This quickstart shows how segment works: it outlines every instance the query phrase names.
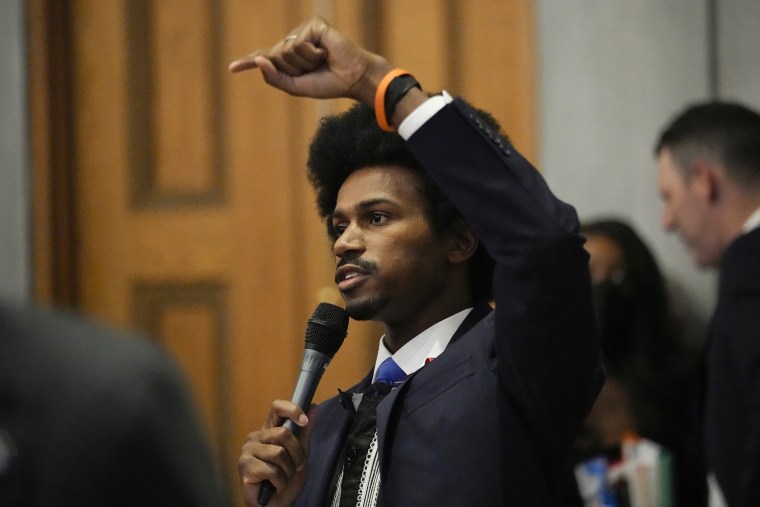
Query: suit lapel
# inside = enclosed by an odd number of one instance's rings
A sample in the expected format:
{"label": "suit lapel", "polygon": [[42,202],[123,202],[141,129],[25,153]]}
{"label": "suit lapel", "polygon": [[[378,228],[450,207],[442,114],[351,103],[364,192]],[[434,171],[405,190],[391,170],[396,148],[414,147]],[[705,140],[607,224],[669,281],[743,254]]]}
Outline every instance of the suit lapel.
{"label": "suit lapel", "polygon": [[[311,443],[309,461],[309,475],[305,486],[296,505],[322,505],[330,487],[340,453],[353,420],[351,413],[342,406],[339,397],[333,397],[321,405],[317,423],[311,436]],[[370,384],[372,372],[361,381],[347,391],[351,393],[363,391]],[[314,501],[321,498],[321,502]]]}
{"label": "suit lapel", "polygon": [[[404,383],[387,395],[385,399],[381,401],[376,410],[377,421],[378,447],[381,451],[381,460],[386,449],[386,442],[390,432],[393,428],[389,427],[391,416],[395,411],[400,410],[401,402],[414,382],[414,378],[420,375],[426,376],[425,382],[432,379],[427,375],[437,376],[442,373],[433,371],[439,369],[437,364],[435,369],[431,366],[437,361],[433,361],[431,365],[421,368],[409,376]],[[455,332],[450,342],[449,346],[463,336],[493,310],[487,303],[482,303],[475,306]],[[451,360],[460,361],[467,358],[441,358],[442,362]],[[447,366],[449,363],[440,363],[440,366]],[[381,468],[387,466],[381,461]],[[432,389],[431,393],[436,392]]]}

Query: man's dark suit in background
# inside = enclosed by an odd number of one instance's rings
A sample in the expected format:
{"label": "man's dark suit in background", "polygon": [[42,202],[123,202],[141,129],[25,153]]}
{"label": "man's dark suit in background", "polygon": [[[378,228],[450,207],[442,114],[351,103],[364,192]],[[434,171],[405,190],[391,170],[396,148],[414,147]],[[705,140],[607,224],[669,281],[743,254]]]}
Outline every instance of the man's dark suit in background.
{"label": "man's dark suit in background", "polygon": [[[705,414],[705,443],[708,460],[730,505],[752,505],[739,499],[750,498],[760,501],[760,227],[738,238],[727,250],[720,267],[720,285],[718,301],[711,325],[706,352],[707,372]],[[739,501],[731,504],[731,498]]]}

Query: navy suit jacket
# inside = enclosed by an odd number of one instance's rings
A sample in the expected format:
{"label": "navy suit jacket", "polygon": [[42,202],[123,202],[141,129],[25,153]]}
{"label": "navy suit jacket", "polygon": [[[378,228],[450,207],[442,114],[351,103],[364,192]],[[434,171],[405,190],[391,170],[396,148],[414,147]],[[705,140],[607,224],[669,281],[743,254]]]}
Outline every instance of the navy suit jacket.
{"label": "navy suit jacket", "polygon": [[[410,376],[401,386],[389,394],[377,407],[377,429],[381,459],[381,505],[390,506],[537,506],[554,504],[571,445],[602,384],[603,377],[591,299],[587,260],[575,210],[552,195],[539,173],[500,134],[489,129],[466,103],[457,98],[422,126],[406,143],[476,230],[497,265],[494,281],[495,311],[485,304],[477,306],[457,331],[443,354]],[[323,505],[352,418],[335,397],[324,403],[311,438],[307,481],[297,505]],[[370,374],[351,390],[360,391],[370,383]]]}
{"label": "navy suit jacket", "polygon": [[705,405],[705,446],[707,466],[716,476],[728,504],[732,506],[760,506],[760,227],[740,237],[726,250],[721,263],[719,295],[706,350],[707,379]]}

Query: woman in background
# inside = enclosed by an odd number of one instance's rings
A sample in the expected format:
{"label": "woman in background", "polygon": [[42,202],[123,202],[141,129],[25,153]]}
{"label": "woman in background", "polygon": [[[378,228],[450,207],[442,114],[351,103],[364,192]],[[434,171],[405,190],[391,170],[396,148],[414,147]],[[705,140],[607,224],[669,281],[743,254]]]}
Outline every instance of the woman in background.
{"label": "woman in background", "polygon": [[621,220],[605,219],[586,223],[581,229],[587,239],[586,248],[590,255],[589,264],[607,374],[607,380],[576,442],[577,463],[596,455],[603,455],[611,461],[619,460],[622,438],[631,434],[650,440],[668,449],[674,458],[675,505],[696,506],[705,505],[705,488],[698,444],[698,434],[694,419],[696,354],[683,345],[681,332],[674,318],[664,278],[651,251],[631,227]]}

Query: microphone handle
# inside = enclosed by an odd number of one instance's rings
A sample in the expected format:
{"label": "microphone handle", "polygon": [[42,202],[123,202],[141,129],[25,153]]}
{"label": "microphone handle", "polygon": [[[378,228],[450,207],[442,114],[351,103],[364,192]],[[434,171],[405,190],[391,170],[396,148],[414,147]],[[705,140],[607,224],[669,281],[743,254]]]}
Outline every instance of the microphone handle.
{"label": "microphone handle", "polygon": [[[306,411],[312,400],[322,376],[332,357],[328,355],[310,348],[305,348],[303,354],[301,370],[292,396],[291,401],[297,405],[303,410]],[[261,485],[258,501],[261,506],[266,506],[269,502],[276,491],[276,489],[270,481],[266,480]],[[292,420],[287,419],[282,426],[288,429],[296,435],[298,434],[301,428],[295,424]]]}

